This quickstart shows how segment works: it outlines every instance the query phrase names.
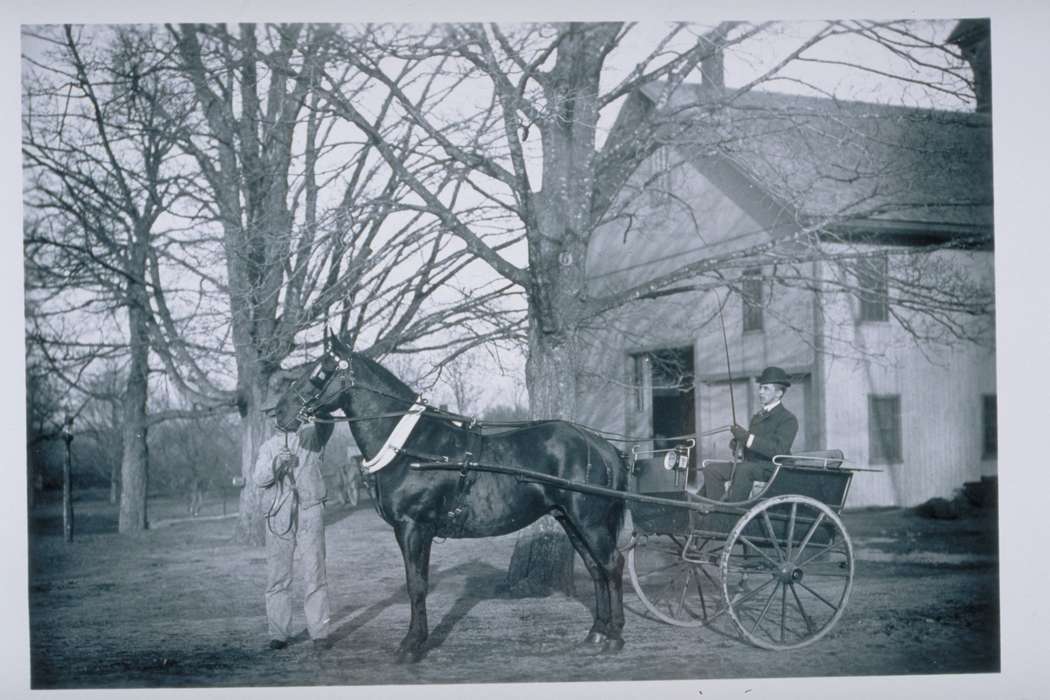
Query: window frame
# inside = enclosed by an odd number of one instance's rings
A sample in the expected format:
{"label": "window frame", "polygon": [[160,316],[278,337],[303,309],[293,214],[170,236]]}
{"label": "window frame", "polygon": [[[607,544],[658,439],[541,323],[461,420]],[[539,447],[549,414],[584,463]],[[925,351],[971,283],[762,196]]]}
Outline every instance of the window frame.
{"label": "window frame", "polygon": [[[903,462],[903,443],[900,394],[868,394],[868,450],[869,464],[898,464]],[[886,416],[883,412],[886,406],[892,406],[894,414]],[[887,445],[885,436],[887,431],[894,438],[892,443]]]}
{"label": "window frame", "polygon": [[741,277],[741,327],[743,333],[764,333],[764,314],[763,281],[761,269],[753,268],[744,271]]}
{"label": "window frame", "polygon": [[876,323],[889,321],[889,274],[888,255],[884,252],[860,258],[857,263],[857,275],[858,291],[857,295],[859,303],[858,318],[859,323]]}

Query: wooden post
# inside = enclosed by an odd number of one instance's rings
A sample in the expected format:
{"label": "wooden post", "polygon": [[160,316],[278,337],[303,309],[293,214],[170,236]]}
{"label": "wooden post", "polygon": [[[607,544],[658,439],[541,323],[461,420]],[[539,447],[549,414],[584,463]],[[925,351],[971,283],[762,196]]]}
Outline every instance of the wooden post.
{"label": "wooden post", "polygon": [[72,431],[73,417],[67,415],[62,436],[65,443],[65,456],[63,470],[63,525],[65,542],[73,542],[74,530],[71,474],[72,466],[72,458],[71,445],[74,437]]}

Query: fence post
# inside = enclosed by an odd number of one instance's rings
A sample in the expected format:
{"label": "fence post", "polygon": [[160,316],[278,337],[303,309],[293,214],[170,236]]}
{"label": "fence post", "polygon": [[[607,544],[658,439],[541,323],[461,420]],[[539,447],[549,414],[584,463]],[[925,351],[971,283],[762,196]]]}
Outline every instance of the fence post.
{"label": "fence post", "polygon": [[63,527],[65,542],[72,542],[74,535],[74,522],[71,475],[72,465],[72,459],[71,444],[74,438],[72,429],[74,417],[67,415],[62,436],[65,443],[65,455],[63,469]]}

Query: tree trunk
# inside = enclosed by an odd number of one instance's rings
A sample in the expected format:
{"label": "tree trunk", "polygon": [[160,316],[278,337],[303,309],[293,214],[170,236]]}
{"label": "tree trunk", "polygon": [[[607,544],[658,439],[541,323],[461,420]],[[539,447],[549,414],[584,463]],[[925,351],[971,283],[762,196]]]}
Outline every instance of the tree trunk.
{"label": "tree trunk", "polygon": [[[521,531],[512,555],[507,577],[508,588],[514,594],[522,596],[545,596],[558,591],[570,596],[575,595],[574,574],[575,550],[561,527],[553,517],[548,515]],[[534,419],[555,418],[569,418],[575,414],[576,379],[571,340],[546,334],[537,329],[530,332],[530,347],[526,373],[530,396],[530,417]]]}
{"label": "tree trunk", "polygon": [[131,342],[131,361],[123,403],[123,448],[121,466],[121,492],[118,525],[120,533],[142,530],[148,528],[147,505],[148,479],[148,458],[146,413],[148,386],[148,347],[146,337],[146,326],[143,308],[133,301],[129,311]]}
{"label": "tree trunk", "polygon": [[120,493],[119,485],[120,481],[120,464],[114,460],[111,464],[110,477],[109,503],[117,505]]}
{"label": "tree trunk", "polygon": [[[591,211],[594,183],[593,170],[602,48],[617,33],[617,24],[591,25],[568,24],[564,27],[554,66],[544,86],[546,102],[557,108],[553,118],[540,122],[544,160],[541,192],[534,197],[535,217],[528,225],[530,278],[529,299],[529,355],[526,370],[531,418],[575,419],[577,338],[584,295],[586,243],[592,226]],[[540,594],[554,590],[574,593],[573,573],[574,551],[565,533],[549,515],[520,533],[508,573],[508,584],[511,590]]]}
{"label": "tree trunk", "polygon": [[128,310],[130,363],[123,401],[123,447],[121,469],[122,488],[117,529],[120,533],[148,529],[147,504],[148,484],[147,405],[150,340],[148,327],[149,296],[144,283],[149,249],[150,231],[145,221],[139,221],[135,227],[129,249],[126,300]]}
{"label": "tree trunk", "polygon": [[241,473],[244,483],[239,498],[239,514],[234,538],[238,543],[254,546],[262,546],[265,542],[265,516],[264,491],[255,485],[252,476],[255,458],[261,445],[268,438],[271,431],[267,426],[268,421],[256,407],[249,407],[241,422]]}
{"label": "tree trunk", "polygon": [[253,379],[246,379],[241,383],[248,388],[241,392],[241,473],[244,483],[239,498],[239,515],[234,536],[236,542],[257,547],[265,544],[265,514],[269,504],[264,490],[256,487],[252,478],[255,460],[261,446],[275,431],[273,419],[263,413],[262,409],[276,402],[277,397],[271,384],[272,374],[268,374],[263,370],[253,370],[261,364],[250,360],[240,363],[244,372],[251,375]]}
{"label": "tree trunk", "polygon": [[65,445],[63,467],[63,524],[64,538],[66,542],[72,542],[74,537],[74,519],[72,485],[72,442],[73,438],[72,429],[73,417],[67,417],[63,437]]}
{"label": "tree trunk", "polygon": [[120,496],[120,478],[122,453],[121,436],[117,427],[122,425],[121,416],[121,405],[117,402],[110,402],[111,417],[110,422],[111,430],[107,430],[108,436],[114,440],[115,445],[106,449],[105,453],[109,459],[110,465],[110,485],[109,502],[114,505],[118,504]]}

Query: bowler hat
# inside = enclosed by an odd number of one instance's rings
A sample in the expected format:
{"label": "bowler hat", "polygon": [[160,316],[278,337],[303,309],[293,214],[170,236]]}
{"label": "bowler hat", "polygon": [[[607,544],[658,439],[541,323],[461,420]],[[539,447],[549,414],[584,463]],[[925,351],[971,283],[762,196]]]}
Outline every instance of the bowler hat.
{"label": "bowler hat", "polygon": [[781,367],[766,367],[756,381],[759,384],[777,384],[786,387],[790,387],[791,383],[786,372]]}

